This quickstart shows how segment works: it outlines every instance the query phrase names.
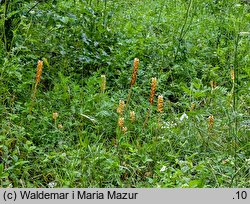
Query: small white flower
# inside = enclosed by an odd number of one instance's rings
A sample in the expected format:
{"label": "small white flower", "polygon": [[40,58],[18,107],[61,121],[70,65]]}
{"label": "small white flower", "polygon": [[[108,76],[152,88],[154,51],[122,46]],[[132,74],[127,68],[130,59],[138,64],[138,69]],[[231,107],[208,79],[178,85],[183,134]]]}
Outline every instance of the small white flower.
{"label": "small white flower", "polygon": [[250,35],[250,32],[240,32],[239,35],[242,36],[246,36]]}
{"label": "small white flower", "polygon": [[188,117],[186,113],[184,112],[180,118],[181,123],[184,119],[188,119]]}
{"label": "small white flower", "polygon": [[173,122],[166,122],[164,121],[162,126],[160,127],[163,129],[167,129],[172,128],[178,125],[172,121]]}
{"label": "small white flower", "polygon": [[164,172],[166,170],[166,166],[163,166],[160,170],[160,172]]}
{"label": "small white flower", "polygon": [[54,182],[50,182],[48,185],[49,188],[54,188],[56,185],[56,183]]}
{"label": "small white flower", "polygon": [[163,126],[162,124],[161,128],[164,129],[170,128],[170,126],[169,122],[163,122]]}

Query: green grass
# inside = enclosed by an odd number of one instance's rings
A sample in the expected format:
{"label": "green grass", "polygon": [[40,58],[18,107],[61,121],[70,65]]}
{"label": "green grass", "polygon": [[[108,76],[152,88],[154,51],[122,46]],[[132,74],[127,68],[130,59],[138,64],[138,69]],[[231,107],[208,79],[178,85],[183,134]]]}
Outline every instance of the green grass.
{"label": "green grass", "polygon": [[[0,15],[4,17],[0,21],[1,38],[0,51],[0,187],[170,187],[211,188],[226,187],[250,187],[250,168],[249,114],[250,98],[249,94],[250,34],[250,5],[237,0],[219,1],[182,0],[170,1],[161,0],[153,1],[94,1],[60,1],[35,4],[31,2],[19,4],[14,0],[5,12],[5,3],[1,3]],[[131,97],[123,115],[128,132],[124,134],[117,124],[119,115],[116,111],[120,100],[127,100],[129,92],[134,57],[140,58],[139,68],[136,83],[131,89]],[[44,61],[42,77],[37,89],[36,98],[32,99],[37,63],[39,59]],[[151,81],[152,76],[157,78],[156,93],[147,124],[144,123],[148,113]],[[164,112],[160,115],[157,110],[157,95],[164,95]],[[105,93],[101,89],[102,74],[106,74],[107,86]],[[137,119],[134,123],[130,121],[129,111],[134,111]],[[209,116],[214,116],[214,122],[209,129]],[[235,70],[235,82],[231,78],[231,69]],[[58,112],[58,117],[55,121],[52,115]],[[212,80],[216,85],[210,86]],[[12,34],[6,31],[11,28]]]}

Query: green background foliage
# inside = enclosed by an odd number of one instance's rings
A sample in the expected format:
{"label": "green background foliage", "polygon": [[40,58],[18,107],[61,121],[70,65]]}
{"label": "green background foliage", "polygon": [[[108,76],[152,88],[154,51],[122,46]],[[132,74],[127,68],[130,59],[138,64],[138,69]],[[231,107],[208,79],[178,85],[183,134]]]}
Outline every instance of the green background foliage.
{"label": "green background foliage", "polygon": [[[8,0],[0,2],[0,168],[0,187],[191,187],[250,187],[250,143],[249,139],[250,121],[249,113],[250,99],[249,93],[250,61],[250,6],[248,1],[230,0],[154,0],[135,1],[129,0],[69,0],[29,1]],[[124,135],[117,125],[119,116],[116,110],[120,100],[126,101],[130,90],[132,94],[129,104],[124,113],[125,124],[128,130]],[[32,98],[35,83],[37,60],[44,60],[43,73],[37,89],[36,97]],[[134,58],[140,59],[136,84],[131,89],[130,84]],[[150,106],[149,100],[151,81],[151,77],[157,77],[157,86],[154,104]],[[164,111],[161,115],[157,111],[157,95],[164,95]],[[101,91],[101,75],[105,75],[107,80],[105,93]],[[137,120],[133,123],[129,120],[129,111],[135,111]],[[209,128],[209,115],[214,117],[213,127]],[[145,118],[150,111],[150,117],[145,127]],[[56,120],[51,117],[56,111],[59,115]],[[232,69],[235,74],[235,80],[230,79]]]}

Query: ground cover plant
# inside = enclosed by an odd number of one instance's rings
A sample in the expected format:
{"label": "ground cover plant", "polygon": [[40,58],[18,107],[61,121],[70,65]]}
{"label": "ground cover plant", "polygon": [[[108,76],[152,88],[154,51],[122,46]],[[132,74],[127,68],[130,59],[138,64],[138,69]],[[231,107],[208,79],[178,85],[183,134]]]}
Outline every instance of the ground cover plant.
{"label": "ground cover plant", "polygon": [[249,114],[250,98],[249,92],[250,62],[250,2],[237,0],[154,0],[135,1],[129,0],[69,0],[29,1],[8,0],[0,2],[0,167],[0,187],[169,187],[188,187],[192,188],[205,187],[213,188],[222,187],[250,187],[250,118]]}

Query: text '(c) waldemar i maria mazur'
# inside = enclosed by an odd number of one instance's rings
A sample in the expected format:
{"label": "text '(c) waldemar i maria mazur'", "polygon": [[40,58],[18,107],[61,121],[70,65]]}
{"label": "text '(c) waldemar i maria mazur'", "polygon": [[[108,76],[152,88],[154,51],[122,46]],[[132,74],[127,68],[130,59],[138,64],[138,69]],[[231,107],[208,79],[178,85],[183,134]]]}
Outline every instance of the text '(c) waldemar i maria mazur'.
{"label": "text '(c) waldemar i maria mazur'", "polygon": [[78,191],[72,191],[71,193],[65,192],[46,192],[43,190],[41,191],[34,191],[36,192],[28,191],[20,191],[20,193],[21,199],[26,200],[47,200],[45,199],[52,200],[62,200],[73,199],[77,200],[88,199],[94,199],[92,200],[101,199],[137,199],[139,193],[131,192],[119,192],[116,190],[110,191],[110,190],[103,192],[96,191],[94,192],[89,192],[85,190],[81,191],[77,190]]}

